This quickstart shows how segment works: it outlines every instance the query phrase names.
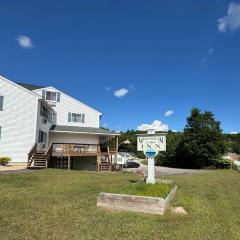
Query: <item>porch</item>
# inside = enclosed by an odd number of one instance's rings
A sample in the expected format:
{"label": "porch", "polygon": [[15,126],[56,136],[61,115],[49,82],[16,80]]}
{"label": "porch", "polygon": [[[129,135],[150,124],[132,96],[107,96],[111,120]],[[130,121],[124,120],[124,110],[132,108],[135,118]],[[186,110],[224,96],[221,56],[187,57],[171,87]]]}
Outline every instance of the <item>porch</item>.
{"label": "porch", "polygon": [[[95,171],[122,171],[123,165],[117,164],[118,148],[118,139],[116,136],[115,145],[97,144],[91,144],[69,143],[51,143],[48,148],[46,152],[38,152],[34,149],[29,155],[28,168],[49,168],[47,167],[55,168],[59,168],[77,170],[91,170],[85,167],[85,169],[81,169],[81,165],[83,164],[87,165],[87,158],[92,166],[95,161]],[[79,168],[75,166],[80,166]],[[90,169],[93,170],[93,168]]]}
{"label": "porch", "polygon": [[87,162],[88,159],[90,164],[93,164],[93,160],[95,157],[95,170],[100,171],[109,171],[122,170],[122,166],[116,164],[116,158],[118,154],[118,141],[116,141],[116,145],[111,145],[89,144],[63,143],[53,143],[49,150],[51,153],[51,157],[48,161],[48,168],[55,162],[54,166],[58,168],[67,168],[68,170],[73,169],[75,165],[75,169],[83,163],[85,164],[85,169],[81,170],[90,170],[86,168]]}
{"label": "porch", "polygon": [[118,133],[111,132],[105,129],[99,128],[64,126],[55,125],[51,127],[47,148],[39,151],[37,142],[36,144],[29,153],[28,158],[28,168],[43,168],[51,167],[60,168],[73,169],[73,166],[80,166],[87,159],[94,159],[96,164],[94,168],[98,171],[107,171],[122,170],[122,166],[117,164],[118,148]]}

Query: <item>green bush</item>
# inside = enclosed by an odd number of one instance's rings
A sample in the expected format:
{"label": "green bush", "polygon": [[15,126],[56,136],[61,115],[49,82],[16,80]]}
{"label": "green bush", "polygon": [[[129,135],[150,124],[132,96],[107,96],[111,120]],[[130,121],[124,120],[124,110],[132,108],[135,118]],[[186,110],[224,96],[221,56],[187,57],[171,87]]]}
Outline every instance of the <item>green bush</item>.
{"label": "green bush", "polygon": [[3,166],[8,164],[11,160],[11,158],[9,157],[0,157],[0,165],[4,165]]}
{"label": "green bush", "polygon": [[219,158],[221,159],[216,160],[215,166],[218,168],[224,169],[228,168],[227,169],[231,168],[232,163],[233,165],[232,161],[224,158]]}

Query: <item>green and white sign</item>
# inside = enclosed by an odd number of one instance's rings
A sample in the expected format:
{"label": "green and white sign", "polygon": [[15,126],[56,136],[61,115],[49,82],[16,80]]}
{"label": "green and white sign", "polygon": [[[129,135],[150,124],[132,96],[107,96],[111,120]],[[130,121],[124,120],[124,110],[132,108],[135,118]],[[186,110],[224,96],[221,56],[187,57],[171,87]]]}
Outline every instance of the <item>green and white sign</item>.
{"label": "green and white sign", "polygon": [[138,135],[137,138],[137,149],[138,151],[142,151],[144,152],[148,150],[148,149],[152,149],[156,151],[156,152],[165,151],[166,151],[166,134],[164,133],[160,134],[148,134]]}
{"label": "green and white sign", "polygon": [[155,172],[154,159],[160,151],[166,151],[166,137],[167,133],[159,133],[155,134],[154,130],[149,130],[147,134],[138,134],[137,137],[137,150],[139,151],[143,151],[148,160],[148,175],[146,181],[149,184],[153,184],[156,182],[155,177]]}

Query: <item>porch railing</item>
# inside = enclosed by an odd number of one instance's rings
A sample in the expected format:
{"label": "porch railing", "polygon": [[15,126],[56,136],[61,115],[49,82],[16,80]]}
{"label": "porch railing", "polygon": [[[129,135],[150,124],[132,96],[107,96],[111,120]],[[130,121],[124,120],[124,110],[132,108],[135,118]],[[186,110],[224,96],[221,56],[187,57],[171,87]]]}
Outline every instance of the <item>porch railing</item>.
{"label": "porch railing", "polygon": [[96,154],[96,155],[101,153],[100,146],[96,144],[84,144],[66,143],[55,143],[51,144],[53,145],[52,151],[53,155],[61,155],[78,156],[87,155]]}

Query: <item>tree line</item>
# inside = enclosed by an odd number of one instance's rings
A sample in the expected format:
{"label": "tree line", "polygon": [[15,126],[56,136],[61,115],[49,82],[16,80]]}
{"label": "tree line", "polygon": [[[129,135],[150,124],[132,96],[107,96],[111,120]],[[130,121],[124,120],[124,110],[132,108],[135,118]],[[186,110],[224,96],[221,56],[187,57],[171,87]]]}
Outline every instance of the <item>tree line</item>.
{"label": "tree line", "polygon": [[[218,167],[223,165],[223,155],[228,152],[240,153],[240,134],[224,134],[221,128],[220,122],[216,120],[214,114],[209,111],[202,111],[197,108],[193,108],[190,115],[186,121],[186,125],[183,132],[173,132],[169,131],[167,137],[167,148],[166,152],[161,152],[156,158],[156,165],[168,166],[172,167],[193,168]],[[143,153],[137,151],[137,141],[136,134],[143,133],[139,131],[130,130],[122,133],[119,139],[119,151],[127,151],[136,153],[138,157],[144,158]],[[125,143],[124,142],[130,140]]]}

